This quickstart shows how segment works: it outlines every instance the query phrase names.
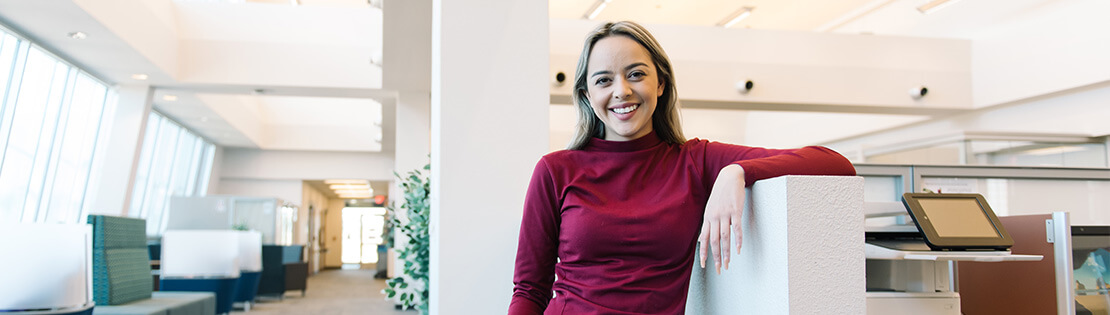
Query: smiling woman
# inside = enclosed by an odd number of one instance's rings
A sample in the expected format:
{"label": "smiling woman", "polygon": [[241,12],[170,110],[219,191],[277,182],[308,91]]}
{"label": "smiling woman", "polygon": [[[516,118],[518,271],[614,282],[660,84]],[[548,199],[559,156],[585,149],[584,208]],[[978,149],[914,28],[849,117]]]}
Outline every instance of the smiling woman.
{"label": "smiling woman", "polygon": [[[744,188],[762,179],[786,175],[855,175],[854,168],[845,158],[827,148],[815,147],[787,150],[773,150],[683,138],[678,117],[677,96],[671,64],[659,44],[645,28],[633,22],[604,23],[588,35],[576,71],[574,93],[579,116],[576,135],[569,148],[546,155],[537,164],[526,196],[520,233],[510,314],[596,314],[601,313],[680,314],[684,311],[697,245],[701,241],[700,262],[704,269],[710,250],[715,270],[728,267],[732,251],[732,235],[741,235],[740,219],[746,197]],[[740,240],[736,238],[735,252],[739,252]]]}

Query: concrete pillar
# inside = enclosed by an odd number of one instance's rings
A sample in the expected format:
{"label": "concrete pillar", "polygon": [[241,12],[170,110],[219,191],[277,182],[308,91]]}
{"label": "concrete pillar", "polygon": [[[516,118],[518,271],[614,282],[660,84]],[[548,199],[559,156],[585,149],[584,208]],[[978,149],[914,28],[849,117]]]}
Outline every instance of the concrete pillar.
{"label": "concrete pillar", "polygon": [[128,214],[133,185],[147,122],[152,106],[154,89],[146,85],[121,85],[116,87],[117,96],[114,112],[105,113],[105,123],[111,123],[106,145],[98,149],[97,157],[100,167],[94,168],[90,184],[94,189],[88,210],[90,214],[98,214],[124,216]]}
{"label": "concrete pillar", "polygon": [[749,201],[742,219],[743,242],[740,253],[733,257],[730,268],[717,275],[709,268],[701,269],[695,261],[686,308],[686,314],[735,314],[739,310],[752,314],[865,314],[866,290],[864,245],[863,178],[840,176],[785,176],[756,182],[749,191]]}
{"label": "concrete pillar", "polygon": [[524,196],[532,170],[538,160],[548,149],[548,92],[549,54],[548,5],[546,1],[486,0],[474,1],[454,1],[434,0],[432,26],[431,137],[432,143],[430,305],[431,314],[494,314],[506,312],[512,293],[512,274]]}

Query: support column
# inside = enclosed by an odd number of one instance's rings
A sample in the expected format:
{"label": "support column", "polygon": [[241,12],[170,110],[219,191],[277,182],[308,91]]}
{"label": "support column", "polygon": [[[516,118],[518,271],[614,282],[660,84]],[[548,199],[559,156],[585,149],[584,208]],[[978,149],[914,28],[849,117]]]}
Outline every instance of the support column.
{"label": "support column", "polygon": [[512,293],[512,275],[524,196],[531,173],[538,160],[548,149],[548,110],[549,34],[547,1],[500,0],[455,1],[433,0],[432,43],[431,135],[432,139],[430,305],[431,314],[494,314],[506,312]]}
{"label": "support column", "polygon": [[[397,91],[393,106],[394,112],[394,172],[403,175],[412,170],[424,167],[429,162],[431,117],[430,111],[431,67],[432,0],[388,0],[383,3],[383,43],[383,89]],[[388,193],[390,203],[403,203],[403,193],[397,178],[392,178]],[[395,255],[389,255],[388,277],[395,277],[401,274],[400,268],[405,265]],[[408,242],[407,236],[394,229],[395,249]],[[399,220],[407,220],[404,212],[397,212]]]}
{"label": "support column", "polygon": [[105,113],[106,123],[111,123],[107,143],[99,148],[96,158],[100,160],[100,167],[95,168],[90,185],[95,187],[88,207],[89,213],[122,216],[128,215],[131,194],[148,117],[151,110],[154,91],[149,85],[122,85],[116,87],[117,97],[114,112]]}

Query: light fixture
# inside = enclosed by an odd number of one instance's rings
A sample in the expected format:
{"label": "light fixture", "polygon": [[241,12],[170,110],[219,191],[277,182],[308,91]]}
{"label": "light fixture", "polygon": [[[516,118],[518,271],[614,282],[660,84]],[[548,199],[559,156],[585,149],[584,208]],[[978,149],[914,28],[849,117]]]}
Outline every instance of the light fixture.
{"label": "light fixture", "polygon": [[325,180],[324,183],[329,185],[336,184],[364,184],[369,185],[369,181],[368,180],[346,179],[328,179],[330,180]]}
{"label": "light fixture", "polygon": [[87,38],[87,34],[83,32],[79,31],[75,31],[67,34],[68,37],[72,39],[79,40],[85,39]]}
{"label": "light fixture", "polygon": [[928,3],[917,8],[917,10],[923,14],[929,14],[935,12],[948,6],[959,1],[960,0],[935,0]]}
{"label": "light fixture", "polygon": [[338,195],[372,195],[372,192],[364,190],[340,190],[334,192]]}
{"label": "light fixture", "polygon": [[1023,152],[1024,154],[1031,155],[1041,156],[1048,155],[1063,154],[1083,151],[1086,149],[1080,146],[1070,145],[1063,146],[1059,146],[1036,149],[1034,149]]}
{"label": "light fixture", "polygon": [[587,12],[583,17],[586,19],[593,19],[599,15],[602,10],[606,7],[608,3],[613,0],[597,0],[591,8]]}
{"label": "light fixture", "polygon": [[165,94],[167,95],[163,95],[162,99],[166,101],[177,101],[178,99],[179,98],[175,95],[169,94]]}
{"label": "light fixture", "polygon": [[717,24],[717,26],[721,26],[725,28],[728,28],[749,16],[754,9],[754,7],[749,6],[745,6],[735,12],[727,17]]}
{"label": "light fixture", "polygon": [[365,183],[360,183],[362,184],[331,184],[328,188],[334,190],[351,189],[357,189],[366,190],[370,189],[370,185]]}
{"label": "light fixture", "polygon": [[131,77],[132,79],[137,80],[146,80],[150,77],[146,74],[139,73],[135,74],[132,74]]}

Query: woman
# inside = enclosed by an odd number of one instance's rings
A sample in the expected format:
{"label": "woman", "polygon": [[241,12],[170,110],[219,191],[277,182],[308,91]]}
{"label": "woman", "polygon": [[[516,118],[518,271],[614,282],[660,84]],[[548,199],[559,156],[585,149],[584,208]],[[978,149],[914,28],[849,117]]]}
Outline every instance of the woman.
{"label": "woman", "polygon": [[[709,247],[716,270],[729,265],[732,234],[739,237],[741,212],[746,198],[744,188],[757,180],[791,174],[828,175],[854,175],[854,169],[844,157],[824,147],[809,147],[792,150],[774,150],[710,142],[697,139],[686,141],[679,125],[674,75],[668,58],[654,38],[641,26],[632,22],[605,23],[588,35],[576,70],[574,92],[579,115],[576,136],[568,149],[548,154],[537,163],[527,194],[519,241],[510,314],[681,314],[684,310],[696,246],[701,241],[700,264],[704,269]],[[737,253],[740,248],[740,239],[735,240]]]}

